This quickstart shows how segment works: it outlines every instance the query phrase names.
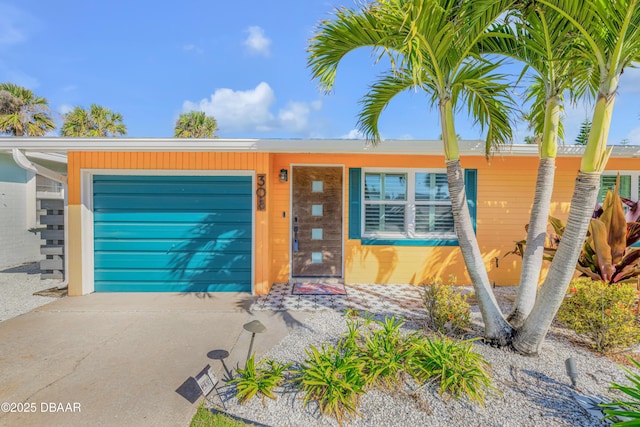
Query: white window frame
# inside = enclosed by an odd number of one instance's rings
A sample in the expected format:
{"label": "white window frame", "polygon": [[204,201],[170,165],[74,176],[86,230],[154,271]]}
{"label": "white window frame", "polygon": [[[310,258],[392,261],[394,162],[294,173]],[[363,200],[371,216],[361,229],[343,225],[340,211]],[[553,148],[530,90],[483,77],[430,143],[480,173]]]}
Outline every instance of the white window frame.
{"label": "white window frame", "polygon": [[[455,230],[445,232],[417,233],[415,229],[416,205],[451,205],[451,202],[441,201],[415,201],[415,175],[419,173],[446,174],[446,169],[390,168],[362,168],[361,173],[361,234],[362,238],[385,239],[404,239],[409,240],[413,239],[428,240],[443,240],[458,239]],[[397,205],[405,205],[405,232],[401,233],[395,232],[370,232],[366,231],[366,204]],[[383,193],[380,200],[372,201],[366,200],[365,187],[367,173],[380,174],[405,174],[407,177],[406,187],[407,195],[406,200],[401,201],[395,200],[383,200]]]}

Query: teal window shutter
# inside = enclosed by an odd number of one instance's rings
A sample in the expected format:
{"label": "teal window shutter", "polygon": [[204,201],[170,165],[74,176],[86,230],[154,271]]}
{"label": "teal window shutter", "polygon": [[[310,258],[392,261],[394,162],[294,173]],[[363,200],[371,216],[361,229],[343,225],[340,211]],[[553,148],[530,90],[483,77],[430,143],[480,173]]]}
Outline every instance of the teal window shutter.
{"label": "teal window shutter", "polygon": [[349,239],[361,239],[361,184],[362,176],[360,168],[349,168]]}
{"label": "teal window shutter", "polygon": [[[613,191],[616,182],[617,176],[615,175],[602,175],[600,179],[600,188],[597,201],[602,204],[605,198],[607,191],[609,190]],[[619,196],[629,199],[631,198],[631,175],[621,175],[620,179]]]}
{"label": "teal window shutter", "polygon": [[464,177],[466,190],[466,196],[470,214],[474,230],[474,232],[476,231],[477,217],[477,169],[465,169],[464,173],[466,173]]}

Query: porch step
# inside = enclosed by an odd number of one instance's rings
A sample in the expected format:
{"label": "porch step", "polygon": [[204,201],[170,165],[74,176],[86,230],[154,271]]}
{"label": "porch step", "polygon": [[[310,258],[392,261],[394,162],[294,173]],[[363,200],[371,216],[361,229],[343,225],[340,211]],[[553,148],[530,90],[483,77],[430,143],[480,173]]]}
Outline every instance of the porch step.
{"label": "porch step", "polygon": [[337,284],[344,284],[344,278],[326,277],[296,277],[289,280],[289,284],[304,283],[316,283]]}

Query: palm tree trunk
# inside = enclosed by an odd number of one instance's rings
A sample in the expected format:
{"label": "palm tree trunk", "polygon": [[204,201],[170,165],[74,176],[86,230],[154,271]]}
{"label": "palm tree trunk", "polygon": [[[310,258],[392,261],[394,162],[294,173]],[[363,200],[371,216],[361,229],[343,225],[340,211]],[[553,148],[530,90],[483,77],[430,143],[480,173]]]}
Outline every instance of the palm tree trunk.
{"label": "palm tree trunk", "polygon": [[556,95],[548,97],[545,107],[545,117],[540,152],[540,159],[534,199],[530,216],[525,252],[523,258],[517,298],[508,320],[515,329],[519,328],[530,313],[535,303],[538,282],[542,265],[546,232],[555,175],[555,158],[557,154],[557,143],[559,130],[561,98]]}
{"label": "palm tree trunk", "polygon": [[529,221],[525,251],[523,255],[521,272],[517,297],[513,309],[507,319],[514,328],[519,328],[530,313],[535,303],[538,287],[538,282],[543,260],[545,239],[555,174],[555,158],[540,158],[535,194]]}
{"label": "palm tree trunk", "polygon": [[453,217],[460,248],[477,297],[479,306],[485,326],[485,338],[490,344],[502,347],[510,343],[512,336],[513,330],[503,316],[492,291],[484,262],[477,242],[468,208],[465,192],[464,176],[459,159],[447,160],[447,176],[452,205]]}
{"label": "palm tree trunk", "polygon": [[580,171],[577,178],[568,219],[563,235],[551,266],[531,313],[522,326],[515,334],[512,345],[518,352],[529,355],[537,354],[555,315],[565,296],[566,291],[575,271],[572,267],[576,265],[595,205],[600,184],[600,172],[586,172]]}

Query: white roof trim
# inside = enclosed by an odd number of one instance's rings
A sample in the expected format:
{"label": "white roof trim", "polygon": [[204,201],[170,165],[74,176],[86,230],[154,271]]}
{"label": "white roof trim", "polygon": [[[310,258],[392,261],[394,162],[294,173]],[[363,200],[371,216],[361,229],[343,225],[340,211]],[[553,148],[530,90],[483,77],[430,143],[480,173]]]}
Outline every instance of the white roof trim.
{"label": "white roof trim", "polygon": [[[385,140],[374,146],[362,140],[324,139],[220,139],[138,138],[74,138],[52,137],[8,137],[0,139],[0,151],[18,148],[29,155],[33,152],[48,153],[65,153],[73,151],[184,152],[257,152],[286,153],[391,154],[442,155],[443,151],[441,140]],[[493,153],[497,156],[538,156],[538,149],[536,145],[524,144],[514,144],[502,147]],[[484,156],[484,141],[476,140],[466,140],[459,143],[461,156]],[[640,146],[615,146],[611,157],[640,157]],[[565,145],[558,148],[558,155],[564,157],[582,156],[585,146]]]}

